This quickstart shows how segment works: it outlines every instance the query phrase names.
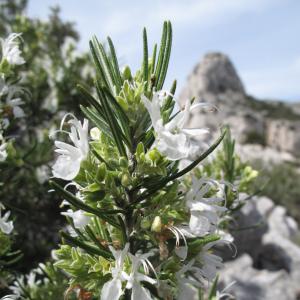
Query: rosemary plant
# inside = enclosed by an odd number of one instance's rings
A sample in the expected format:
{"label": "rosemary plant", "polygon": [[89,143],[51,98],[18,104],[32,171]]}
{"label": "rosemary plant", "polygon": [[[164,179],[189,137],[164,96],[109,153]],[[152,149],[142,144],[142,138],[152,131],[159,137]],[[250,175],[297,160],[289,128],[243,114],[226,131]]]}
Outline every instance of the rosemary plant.
{"label": "rosemary plant", "polygon": [[[69,207],[63,212],[69,223],[67,230],[61,232],[62,244],[56,252],[57,258],[55,265],[65,271],[70,277],[69,287],[66,298],[76,292],[78,299],[99,299],[106,300],[129,299],[135,300],[152,299],[202,299],[207,290],[208,283],[213,283],[223,260],[214,253],[214,247],[223,244],[231,245],[231,241],[217,226],[228,211],[224,204],[224,185],[210,178],[198,178],[193,175],[194,168],[212,153],[223,139],[226,131],[205,151],[201,143],[201,136],[207,134],[207,129],[186,127],[192,110],[203,104],[192,104],[189,98],[183,111],[174,112],[176,80],[168,92],[163,88],[170,59],[172,42],[172,28],[170,22],[164,22],[160,46],[155,45],[150,56],[146,29],[143,30],[143,58],[141,67],[134,76],[129,67],[120,70],[116,52],[111,38],[107,39],[108,51],[94,36],[90,42],[90,48],[96,71],[96,76],[94,89],[81,85],[77,86],[82,95],[81,110],[87,118],[81,121],[71,114],[65,116],[57,135],[67,134],[71,144],[54,138],[58,158],[53,166],[53,179],[50,184],[63,200],[63,207]],[[216,298],[216,289],[213,284],[209,299]],[[182,180],[188,173],[191,178],[188,185]],[[183,160],[188,161],[182,169],[178,163]],[[95,95],[88,90],[96,90]]]}

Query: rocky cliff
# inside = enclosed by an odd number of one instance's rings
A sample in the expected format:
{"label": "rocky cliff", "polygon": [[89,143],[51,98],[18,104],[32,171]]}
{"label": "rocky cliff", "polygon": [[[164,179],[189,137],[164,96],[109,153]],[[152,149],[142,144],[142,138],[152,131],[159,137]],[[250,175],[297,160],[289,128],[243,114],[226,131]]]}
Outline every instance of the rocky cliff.
{"label": "rocky cliff", "polygon": [[195,97],[195,101],[206,102],[218,108],[212,113],[196,111],[193,114],[190,125],[191,127],[202,126],[209,126],[213,131],[218,129],[221,124],[229,124],[237,141],[243,144],[259,144],[270,147],[281,152],[289,152],[296,156],[300,154],[300,104],[289,105],[282,102],[274,101],[266,101],[255,99],[247,94],[242,82],[229,58],[225,55],[220,53],[210,53],[205,55],[202,61],[197,65],[189,76],[187,82],[180,95],[179,100],[182,107],[184,106],[186,100]]}

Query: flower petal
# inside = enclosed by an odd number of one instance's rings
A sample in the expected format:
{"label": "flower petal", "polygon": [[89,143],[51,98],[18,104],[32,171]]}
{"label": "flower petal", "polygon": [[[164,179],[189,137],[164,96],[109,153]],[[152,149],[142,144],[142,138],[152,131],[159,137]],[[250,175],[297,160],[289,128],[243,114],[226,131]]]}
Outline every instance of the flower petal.
{"label": "flower petal", "polygon": [[121,280],[117,279],[114,279],[110,281],[105,283],[102,289],[101,294],[101,300],[118,300],[122,294],[123,293],[122,289],[122,285]]}

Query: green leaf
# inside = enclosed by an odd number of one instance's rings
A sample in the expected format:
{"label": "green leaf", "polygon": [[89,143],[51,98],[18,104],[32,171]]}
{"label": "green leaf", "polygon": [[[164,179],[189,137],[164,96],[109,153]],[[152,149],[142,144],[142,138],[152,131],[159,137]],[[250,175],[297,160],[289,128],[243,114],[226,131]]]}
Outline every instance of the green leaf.
{"label": "green leaf", "polygon": [[95,149],[96,148],[92,149],[92,152],[95,156],[100,162],[104,163],[109,170],[113,170],[114,168],[111,167],[108,163]]}
{"label": "green leaf", "polygon": [[121,128],[120,128],[115,116],[107,100],[106,96],[103,92],[102,88],[98,85],[100,84],[96,82],[96,89],[101,103],[104,110],[107,122],[108,123],[110,128],[117,147],[121,155],[127,157],[126,151],[123,142],[123,138]]}
{"label": "green leaf", "polygon": [[112,41],[110,37],[107,38],[110,50],[111,55],[111,59],[114,71],[115,79],[116,82],[118,87],[118,91],[119,89],[120,91],[123,84],[122,76],[121,75],[119,66],[118,61],[115,50],[115,48]]}
{"label": "green leaf", "polygon": [[167,35],[167,22],[165,21],[163,25],[163,29],[160,46],[160,52],[159,50],[157,65],[155,71],[155,82],[156,80],[155,86],[157,86],[158,79],[159,79],[163,63],[164,56],[165,52]]}
{"label": "green leaf", "polygon": [[197,247],[201,246],[201,247],[211,242],[218,241],[220,238],[220,236],[216,234],[212,234],[199,238],[189,239],[188,242],[189,246],[192,247]]}
{"label": "green leaf", "polygon": [[130,129],[129,127],[130,121],[128,117],[121,106],[107,88],[103,88],[103,91],[109,102],[113,108],[121,124],[121,126],[124,132],[124,136],[126,144],[130,147],[131,146],[130,135]]}
{"label": "green leaf", "polygon": [[116,84],[114,81],[113,71],[103,46],[98,40],[95,35],[92,39],[92,43],[97,59],[102,71],[102,73],[104,77],[107,84],[106,85],[110,90],[113,94],[114,92],[114,87]]}
{"label": "green leaf", "polygon": [[165,186],[168,182],[172,181],[182,176],[193,169],[194,168],[203,160],[216,149],[223,139],[226,133],[226,129],[221,135],[215,142],[212,146],[201,155],[193,162],[184,169],[168,177],[163,180],[159,181],[155,187],[144,192],[138,197],[136,201],[131,204],[132,205],[137,203],[149,197]]}
{"label": "green leaf", "polygon": [[157,44],[155,44],[153,50],[152,58],[151,63],[151,69],[150,67],[149,74],[151,74],[152,75],[155,69],[156,58],[157,50]]}
{"label": "green leaf", "polygon": [[143,72],[143,80],[145,83],[144,90],[147,90],[148,84],[148,75],[149,77],[148,70],[148,49],[147,32],[145,27],[143,30],[143,64],[142,68]]}
{"label": "green leaf", "polygon": [[167,98],[164,106],[165,109],[168,109],[172,107],[172,103],[173,103],[172,101],[174,97],[176,90],[177,85],[177,81],[175,80],[174,80],[170,90],[170,93]]}
{"label": "green leaf", "polygon": [[127,240],[126,226],[121,216],[119,215],[118,214],[118,218],[120,225],[122,235],[123,245],[125,245],[127,241]]}
{"label": "green leaf", "polygon": [[85,102],[95,108],[99,114],[104,120],[105,118],[105,116],[103,112],[103,107],[102,109],[101,105],[98,100],[93,97],[86,89],[86,88],[79,84],[77,86],[78,91],[82,94],[82,95],[85,99]]}
{"label": "green leaf", "polygon": [[105,121],[99,116],[90,108],[86,108],[82,106],[80,106],[81,109],[85,116],[93,123],[107,136],[112,139],[113,139],[113,136],[109,127]]}
{"label": "green leaf", "polygon": [[[88,225],[86,226],[85,227],[85,231],[93,242],[97,245],[99,249],[105,252],[108,252],[105,248],[100,242],[97,238],[94,232],[90,226]],[[108,258],[107,256],[106,258]]]}
{"label": "green leaf", "polygon": [[91,52],[96,69],[97,74],[99,81],[100,79],[101,85],[103,85],[109,87],[108,83],[107,81],[102,67],[100,58],[98,56],[97,51],[92,41],[89,42]]}
{"label": "green leaf", "polygon": [[165,51],[163,55],[163,59],[161,71],[159,74],[159,76],[157,79],[158,81],[156,87],[157,85],[157,90],[161,90],[163,86],[166,76],[168,68],[171,53],[172,41],[172,27],[170,21],[168,21],[167,24],[167,33],[166,42]]}
{"label": "green leaf", "polygon": [[91,255],[98,255],[103,257],[107,259],[109,259],[113,258],[113,256],[109,251],[105,251],[96,247],[92,245],[90,245],[82,241],[81,241],[77,238],[73,237],[68,234],[64,232],[61,232],[60,234],[65,241],[72,246],[79,247],[83,249],[88,253]]}
{"label": "green leaf", "polygon": [[211,300],[215,299],[217,291],[218,275],[217,275],[210,289],[208,299]]}
{"label": "green leaf", "polygon": [[115,214],[120,212],[122,213],[125,211],[121,210],[101,210],[93,208],[87,205],[80,200],[71,193],[67,191],[54,181],[50,181],[49,184],[50,182],[51,187],[57,191],[63,198],[75,207],[95,215],[99,217],[110,224],[115,227],[120,228],[120,226],[114,219],[107,216],[109,214]]}

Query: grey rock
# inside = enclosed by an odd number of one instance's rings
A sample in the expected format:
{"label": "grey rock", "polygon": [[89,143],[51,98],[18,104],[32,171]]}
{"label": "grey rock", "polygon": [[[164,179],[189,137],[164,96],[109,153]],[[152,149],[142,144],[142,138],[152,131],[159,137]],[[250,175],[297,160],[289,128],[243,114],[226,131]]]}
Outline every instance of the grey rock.
{"label": "grey rock", "polygon": [[204,57],[200,63],[196,65],[191,75],[189,76],[188,81],[187,88],[183,90],[182,94],[182,98],[190,98],[194,96],[201,98],[206,96],[210,94],[220,94],[224,93],[228,91],[233,91],[239,93],[244,94],[245,92],[243,85],[234,67],[229,58],[225,55],[221,53],[207,53]]}
{"label": "grey rock", "polygon": [[224,287],[234,280],[237,282],[231,289],[234,296],[240,300],[266,300],[270,299],[293,300],[299,299],[300,295],[300,247],[293,240],[299,233],[297,223],[292,218],[288,216],[285,208],[281,206],[275,206],[271,199],[264,197],[253,197],[237,214],[238,228],[244,229],[233,233],[235,240],[235,244],[239,252],[239,257],[233,261],[227,262],[225,268],[221,274],[221,279]]}
{"label": "grey rock", "polygon": [[267,168],[274,165],[284,163],[282,162],[287,162],[296,164],[297,160],[291,153],[287,152],[280,151],[269,146],[264,147],[264,146],[257,144],[237,144],[235,148],[237,154],[241,157],[242,161],[254,161],[258,159],[259,158],[263,158],[263,165],[266,169]]}
{"label": "grey rock", "polygon": [[218,133],[220,125],[227,124],[231,126],[235,139],[242,144],[248,143],[259,144],[270,147],[279,151],[289,152],[295,155],[300,153],[300,105],[295,104],[291,105],[276,101],[260,101],[246,94],[243,84],[232,63],[226,55],[219,53],[208,53],[199,64],[198,63],[188,78],[186,84],[179,97],[180,106],[183,108],[187,100],[195,97],[195,102],[204,102],[218,108],[211,113],[206,110],[201,110],[193,111],[191,116],[189,125],[191,128],[200,127],[209,127],[212,132],[211,139],[216,131]]}
{"label": "grey rock", "polygon": [[287,300],[296,300],[295,289],[293,282],[291,282],[289,274],[284,270],[272,272],[267,270],[258,270],[253,267],[253,259],[247,254],[245,254],[234,261],[227,263],[225,268],[221,275],[220,279],[223,283],[223,286],[226,286],[235,281],[235,283],[228,292],[234,296],[237,300],[272,300],[276,299]]}
{"label": "grey rock", "polygon": [[300,152],[300,121],[278,120],[271,120],[267,122],[266,129],[266,140],[267,144],[278,150],[283,151],[298,153]]}

